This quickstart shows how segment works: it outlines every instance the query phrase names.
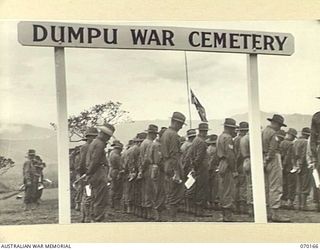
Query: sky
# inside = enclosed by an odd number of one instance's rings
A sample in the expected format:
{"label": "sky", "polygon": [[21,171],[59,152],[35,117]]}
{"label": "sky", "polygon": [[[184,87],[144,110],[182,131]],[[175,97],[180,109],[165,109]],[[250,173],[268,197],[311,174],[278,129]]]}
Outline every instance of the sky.
{"label": "sky", "polygon": [[[188,115],[188,107],[184,52],[178,51],[111,50],[105,49],[82,49],[66,48],[66,57],[68,115],[74,115],[96,104],[111,100],[121,102],[123,109],[128,111],[132,120],[168,119],[175,110]],[[320,63],[320,22],[315,21],[255,22],[131,22],[132,25],[149,25],[248,30],[292,33],[295,38],[295,53],[291,56],[258,55],[260,102],[261,110],[283,114],[299,113],[304,114],[312,114],[320,109],[320,101],[314,98],[320,95],[319,75]],[[0,22],[0,123],[26,123],[49,128],[49,122],[56,122],[56,98],[53,48],[29,47],[20,45],[17,40],[17,22]],[[189,85],[206,110],[208,119],[221,119],[237,114],[246,113],[248,109],[246,54],[211,53],[207,52],[187,52]],[[192,119],[198,119],[197,110],[192,106]],[[103,22],[107,24],[117,24],[128,25],[128,23]]]}

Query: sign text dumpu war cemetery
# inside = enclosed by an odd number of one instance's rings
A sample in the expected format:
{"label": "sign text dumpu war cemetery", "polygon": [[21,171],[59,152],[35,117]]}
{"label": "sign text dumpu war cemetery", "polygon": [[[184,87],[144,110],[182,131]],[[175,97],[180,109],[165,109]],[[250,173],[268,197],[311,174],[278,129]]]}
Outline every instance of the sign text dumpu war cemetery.
{"label": "sign text dumpu war cemetery", "polygon": [[287,33],[275,33],[248,31],[205,29],[194,28],[147,26],[98,25],[65,23],[35,22],[20,22],[18,25],[18,38],[20,43],[24,45],[37,46],[64,47],[97,48],[132,49],[173,50],[201,51],[214,52],[241,53],[260,54],[283,55],[291,55],[294,51],[294,39],[292,35]]}

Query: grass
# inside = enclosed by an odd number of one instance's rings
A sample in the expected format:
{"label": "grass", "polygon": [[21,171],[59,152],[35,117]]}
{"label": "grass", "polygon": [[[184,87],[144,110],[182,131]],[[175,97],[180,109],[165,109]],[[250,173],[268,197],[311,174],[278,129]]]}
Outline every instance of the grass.
{"label": "grass", "polygon": [[[16,195],[10,198],[5,200],[1,200],[0,205],[1,216],[0,217],[0,225],[19,225],[42,224],[49,224],[58,223],[58,189],[45,189],[42,196],[42,200],[40,205],[37,209],[30,211],[24,211],[23,199],[16,199]],[[3,193],[0,197],[3,197]]]}

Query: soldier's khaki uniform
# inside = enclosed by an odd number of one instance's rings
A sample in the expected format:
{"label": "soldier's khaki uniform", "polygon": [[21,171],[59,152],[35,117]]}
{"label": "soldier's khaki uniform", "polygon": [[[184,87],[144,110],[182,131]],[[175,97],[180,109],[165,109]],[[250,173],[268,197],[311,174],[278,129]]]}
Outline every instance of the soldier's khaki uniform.
{"label": "soldier's khaki uniform", "polygon": [[140,194],[138,188],[136,188],[136,178],[138,173],[139,163],[140,147],[136,144],[134,145],[128,149],[127,154],[127,163],[125,166],[125,171],[124,192],[124,201],[129,210],[130,214],[135,209],[134,213],[135,212],[137,212],[137,208],[141,203],[141,199]]}
{"label": "soldier's khaki uniform", "polygon": [[35,203],[37,194],[38,182],[38,177],[37,175],[35,166],[32,160],[28,159],[23,165],[23,182],[25,186],[25,193],[24,202],[28,208],[31,204]]}
{"label": "soldier's khaki uniform", "polygon": [[141,204],[142,208],[147,209],[153,208],[152,207],[152,191],[151,170],[151,157],[150,159],[151,151],[151,147],[153,143],[153,141],[148,138],[147,138],[141,143],[140,148],[140,167],[139,171],[142,175],[141,186],[141,195],[142,199]]}
{"label": "soldier's khaki uniform", "polygon": [[173,180],[174,175],[181,179],[183,175],[182,171],[180,167],[180,156],[181,158],[179,136],[173,128],[169,127],[163,134],[160,140],[161,144],[161,152],[163,157],[164,163],[165,177],[166,187],[167,201],[172,219],[174,220],[176,215],[178,203],[183,199],[184,195],[184,182],[178,183]]}
{"label": "soldier's khaki uniform", "polygon": [[219,181],[219,193],[221,208],[225,211],[229,211],[233,208],[235,183],[234,182],[233,174],[236,170],[236,158],[234,150],[234,143],[231,135],[227,132],[223,132],[218,138],[217,145],[217,154],[219,158],[219,174],[220,178]]}
{"label": "soldier's khaki uniform", "polygon": [[247,202],[247,189],[246,176],[243,170],[243,165],[244,159],[241,154],[240,147],[240,141],[243,137],[243,135],[238,135],[234,140],[234,146],[236,158],[236,166],[238,174],[238,176],[235,180],[235,203],[237,207],[238,212],[243,212]]}
{"label": "soldier's khaki uniform", "polygon": [[280,144],[280,149],[282,164],[283,169],[282,173],[283,179],[283,193],[281,199],[281,200],[285,201],[290,200],[292,204],[293,200],[294,201],[296,193],[296,177],[297,177],[295,173],[290,173],[290,172],[295,164],[294,157],[293,141],[292,141],[285,139]]}
{"label": "soldier's khaki uniform", "polygon": [[207,149],[208,161],[209,181],[209,189],[208,196],[209,196],[208,200],[210,201],[211,205],[214,205],[214,209],[218,209],[219,203],[219,177],[217,172],[219,163],[219,159],[217,153],[217,149],[216,145],[209,145]]}
{"label": "soldier's khaki uniform", "polygon": [[295,159],[297,167],[299,167],[300,171],[298,174],[298,186],[299,204],[299,208],[301,209],[305,208],[306,204],[306,200],[310,193],[312,185],[312,169],[308,169],[307,154],[308,140],[302,137],[297,139],[294,143],[293,147],[295,156]]}
{"label": "soldier's khaki uniform", "polygon": [[155,220],[157,221],[161,221],[161,213],[165,208],[166,195],[165,192],[165,178],[163,165],[163,161],[161,151],[161,145],[159,140],[155,140],[152,144],[150,150],[150,156],[151,170],[152,192],[152,200],[153,206],[155,213]]}
{"label": "soldier's khaki uniform", "polygon": [[243,170],[245,174],[246,178],[246,195],[247,199],[246,201],[249,206],[252,206],[253,204],[252,184],[251,171],[250,152],[250,146],[249,135],[248,133],[240,139],[240,151],[243,161]]}
{"label": "soldier's khaki uniform", "polygon": [[280,157],[276,156],[280,154],[280,146],[276,136],[276,132],[271,126],[267,126],[262,133],[262,141],[264,160],[266,162],[265,169],[265,174],[266,196],[267,204],[269,208],[276,209],[280,209],[280,202],[282,194],[282,173]]}
{"label": "soldier's khaki uniform", "polygon": [[195,181],[194,185],[188,190],[190,196],[192,194],[196,205],[196,215],[201,216],[203,213],[203,208],[205,207],[207,200],[207,195],[209,190],[208,185],[208,164],[207,145],[203,137],[197,136],[193,141],[188,152],[189,156],[188,157],[190,160],[190,164],[193,169],[195,173],[194,175]]}
{"label": "soldier's khaki uniform", "polygon": [[122,169],[121,154],[115,149],[111,151],[109,158],[110,167],[109,171],[109,175],[111,178],[111,196],[112,204],[116,211],[120,209],[120,202],[122,197],[123,191],[122,178],[121,171],[122,173]]}
{"label": "soldier's khaki uniform", "polygon": [[103,221],[105,216],[105,211],[108,201],[108,187],[107,185],[108,181],[107,176],[108,172],[106,156],[104,150],[106,146],[106,142],[98,135],[97,138],[93,140],[89,147],[87,157],[87,167],[88,169],[86,174],[89,176],[88,180],[91,185],[92,189],[92,194],[93,212],[94,216],[93,220],[97,222]]}

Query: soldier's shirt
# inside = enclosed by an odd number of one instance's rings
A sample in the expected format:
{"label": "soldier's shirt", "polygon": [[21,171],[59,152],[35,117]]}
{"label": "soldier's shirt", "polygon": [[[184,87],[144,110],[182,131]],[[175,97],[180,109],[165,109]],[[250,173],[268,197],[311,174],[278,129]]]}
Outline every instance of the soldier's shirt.
{"label": "soldier's shirt", "polygon": [[270,160],[275,158],[275,154],[279,151],[279,145],[278,141],[276,137],[276,132],[271,126],[268,126],[263,130],[262,135],[262,142],[263,152],[267,160]]}
{"label": "soldier's shirt", "polygon": [[184,168],[185,166],[186,165],[188,161],[187,156],[188,158],[188,152],[192,144],[193,143],[189,141],[185,141],[182,145],[180,149],[181,153],[181,163]]}
{"label": "soldier's shirt", "polygon": [[121,165],[121,154],[117,152],[114,150],[112,150],[109,157],[110,167],[113,169],[121,170],[122,166]]}
{"label": "soldier's shirt", "polygon": [[36,169],[32,161],[33,160],[26,160],[28,161],[24,162],[23,167],[23,177],[26,182],[30,183],[32,182],[34,177],[36,174]]}
{"label": "soldier's shirt", "polygon": [[178,166],[180,155],[180,139],[179,141],[180,136],[177,133],[173,128],[169,127],[170,128],[166,129],[162,136],[160,141],[161,143],[161,152],[164,159],[170,159],[175,162],[175,165]]}
{"label": "soldier's shirt", "polygon": [[234,148],[234,143],[231,135],[228,133],[224,131],[218,138],[217,143],[217,154],[220,160],[225,159],[227,162],[230,169],[230,170],[234,172],[236,169],[236,158]]}
{"label": "soldier's shirt", "polygon": [[243,159],[250,157],[250,144],[249,135],[248,133],[240,139],[240,152]]}
{"label": "soldier's shirt", "polygon": [[199,136],[197,136],[193,141],[188,151],[189,158],[191,161],[191,165],[194,169],[197,173],[197,171],[201,171],[203,169],[207,169],[208,167],[207,147],[207,145],[204,139]]}
{"label": "soldier's shirt", "polygon": [[319,148],[320,142],[320,111],[313,115],[311,125],[311,134],[309,139],[310,141],[310,146],[309,144],[310,150],[310,163],[319,162],[320,152]]}
{"label": "soldier's shirt", "polygon": [[208,160],[209,170],[214,170],[214,172],[217,168],[219,163],[219,159],[217,153],[217,147],[214,145],[209,145],[207,149]]}
{"label": "soldier's shirt", "polygon": [[89,146],[87,157],[87,175],[93,175],[99,170],[105,170],[103,164],[107,163],[105,151],[106,143],[103,139],[98,136],[99,137],[95,138]]}
{"label": "soldier's shirt", "polygon": [[127,155],[128,165],[127,164],[129,173],[130,172],[134,172],[138,171],[139,164],[140,148],[137,144],[134,145],[128,149]]}
{"label": "soldier's shirt", "polygon": [[298,166],[306,166],[308,165],[307,158],[307,154],[308,140],[305,138],[298,138],[294,143],[293,145],[293,149],[294,153],[295,161],[296,162]]}
{"label": "soldier's shirt", "polygon": [[147,138],[141,143],[140,148],[140,170],[143,172],[151,163],[150,158],[151,152],[151,148],[153,141],[149,138]]}
{"label": "soldier's shirt", "polygon": [[80,175],[82,175],[87,171],[86,166],[86,158],[88,151],[90,143],[87,141],[86,143],[81,146],[80,151],[80,159],[79,166],[75,166],[77,167],[77,171],[78,171]]}
{"label": "soldier's shirt", "polygon": [[241,159],[240,146],[240,142],[241,138],[245,135],[238,134],[240,135],[236,135],[238,136],[234,138],[234,149],[237,161]]}
{"label": "soldier's shirt", "polygon": [[149,158],[150,158],[150,163],[153,164],[159,165],[163,162],[162,161],[161,144],[159,140],[155,140],[152,144],[151,146]]}
{"label": "soldier's shirt", "polygon": [[295,165],[294,159],[293,142],[294,141],[290,141],[286,139],[280,143],[280,151],[282,163],[283,166],[288,168],[287,171],[290,171],[293,165]]}

